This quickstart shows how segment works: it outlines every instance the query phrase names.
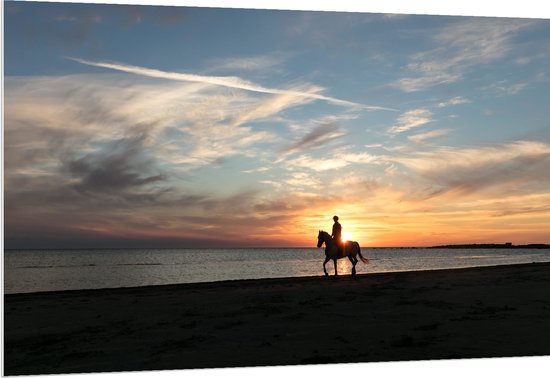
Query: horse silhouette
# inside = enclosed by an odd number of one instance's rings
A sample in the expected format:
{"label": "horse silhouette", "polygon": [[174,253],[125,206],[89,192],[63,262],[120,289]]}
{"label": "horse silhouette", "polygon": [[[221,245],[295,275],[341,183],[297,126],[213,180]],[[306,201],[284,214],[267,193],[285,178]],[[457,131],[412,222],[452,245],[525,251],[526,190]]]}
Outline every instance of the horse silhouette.
{"label": "horse silhouette", "polygon": [[369,263],[368,259],[362,256],[359,243],[355,241],[348,241],[344,242],[344,247],[341,251],[332,237],[327,232],[319,230],[317,247],[320,248],[325,244],[325,253],[326,257],[323,265],[323,269],[326,276],[329,276],[325,266],[328,261],[332,259],[334,263],[335,272],[335,276],[338,276],[337,267],[337,260],[341,258],[347,257],[353,265],[352,271],[352,275],[356,275],[356,270],[355,266],[358,261],[357,255],[363,263],[367,264]]}

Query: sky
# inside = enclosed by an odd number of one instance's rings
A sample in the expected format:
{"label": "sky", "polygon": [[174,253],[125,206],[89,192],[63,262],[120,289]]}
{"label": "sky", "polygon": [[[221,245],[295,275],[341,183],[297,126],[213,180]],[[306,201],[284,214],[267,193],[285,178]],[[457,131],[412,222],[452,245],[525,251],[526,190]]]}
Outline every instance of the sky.
{"label": "sky", "polygon": [[92,4],[14,2],[4,2],[4,235],[6,248],[314,247],[319,229],[331,231],[333,215],[338,215],[344,231],[363,246],[421,246],[464,243],[550,243],[550,120],[547,113],[550,102],[550,20],[532,19],[291,11]]}

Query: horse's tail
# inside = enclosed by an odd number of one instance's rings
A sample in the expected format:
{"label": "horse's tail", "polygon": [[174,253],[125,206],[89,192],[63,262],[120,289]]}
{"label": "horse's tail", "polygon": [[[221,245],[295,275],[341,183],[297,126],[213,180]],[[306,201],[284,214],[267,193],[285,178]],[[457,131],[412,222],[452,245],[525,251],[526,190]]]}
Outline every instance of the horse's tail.
{"label": "horse's tail", "polygon": [[358,243],[357,242],[358,248],[358,255],[362,262],[366,264],[369,264],[369,260],[367,258],[363,257],[361,253],[361,249]]}

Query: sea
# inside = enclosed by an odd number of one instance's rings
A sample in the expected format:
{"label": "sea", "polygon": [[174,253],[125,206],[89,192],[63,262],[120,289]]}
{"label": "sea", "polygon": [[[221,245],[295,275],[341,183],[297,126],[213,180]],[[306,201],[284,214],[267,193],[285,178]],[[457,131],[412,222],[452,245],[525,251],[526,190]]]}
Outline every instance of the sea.
{"label": "sea", "polygon": [[[315,248],[252,248],[248,249],[104,249],[52,250],[4,250],[4,294],[87,289],[111,288],[252,279],[313,276],[323,276],[324,250]],[[417,248],[362,248],[362,255],[370,260],[369,264],[357,263],[358,274],[367,273],[428,270],[542,262],[550,262],[550,249],[515,248],[511,249],[439,249]],[[340,259],[338,263],[338,273],[344,275],[351,274],[351,264],[348,259]],[[330,260],[327,265],[328,274],[334,274],[334,264]]]}

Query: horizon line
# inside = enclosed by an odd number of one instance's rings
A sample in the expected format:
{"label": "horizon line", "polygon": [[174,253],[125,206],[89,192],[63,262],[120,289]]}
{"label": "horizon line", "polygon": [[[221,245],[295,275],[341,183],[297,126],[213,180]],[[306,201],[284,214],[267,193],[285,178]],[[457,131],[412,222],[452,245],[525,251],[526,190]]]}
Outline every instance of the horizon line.
{"label": "horizon line", "polygon": [[[3,248],[3,251],[36,250],[127,250],[150,249],[163,249],[161,250],[172,249],[184,250],[193,249],[202,249],[206,250],[211,249],[325,249],[321,247],[311,246],[291,246],[287,247],[281,246],[276,247],[274,246],[233,246],[229,247],[60,247],[56,248],[52,247],[42,248]],[[411,246],[402,245],[388,246],[364,246],[363,249],[373,249],[396,248],[403,249],[408,248],[412,249],[425,248],[464,247],[471,246],[493,246],[516,247],[543,246],[550,247],[550,244],[546,243],[527,243],[523,244],[503,243],[461,243],[459,244],[445,244],[433,245]]]}

